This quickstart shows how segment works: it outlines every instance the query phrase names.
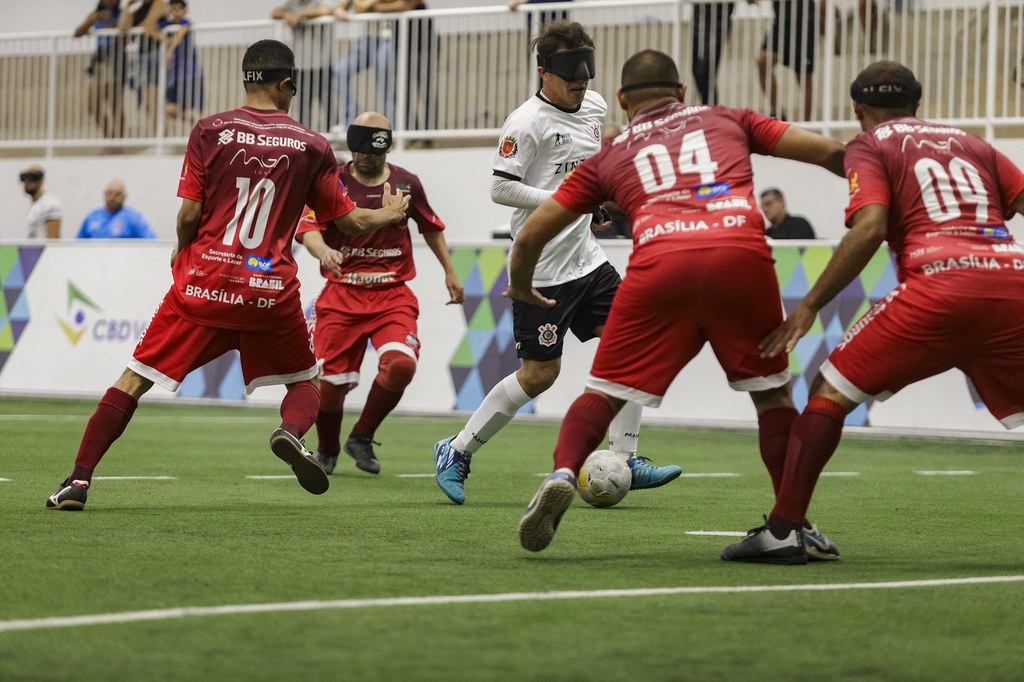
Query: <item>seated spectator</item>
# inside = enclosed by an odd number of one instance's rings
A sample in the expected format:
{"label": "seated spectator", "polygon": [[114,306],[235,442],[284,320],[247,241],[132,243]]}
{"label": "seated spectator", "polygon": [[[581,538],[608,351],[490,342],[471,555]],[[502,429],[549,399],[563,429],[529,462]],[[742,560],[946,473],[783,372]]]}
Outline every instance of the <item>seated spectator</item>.
{"label": "seated spectator", "polygon": [[166,117],[175,118],[181,113],[192,112],[197,117],[204,104],[204,84],[203,73],[199,65],[193,35],[190,30],[192,22],[187,16],[188,9],[186,0],[169,0],[168,16],[160,19],[159,26],[162,32],[169,26],[176,26],[177,30],[170,36],[167,48]]}
{"label": "seated spectator", "polygon": [[27,213],[28,233],[28,238],[33,239],[45,238],[56,239],[60,238],[60,229],[63,212],[60,200],[51,193],[44,191],[44,170],[41,166],[33,165],[21,172],[19,178],[22,183],[25,193],[31,197],[32,203]]}
{"label": "seated spectator", "polygon": [[126,195],[125,184],[119,180],[112,180],[104,190],[104,206],[94,210],[87,215],[78,233],[76,238],[132,238],[155,239],[156,235],[143,216],[136,210],[124,205]]}
{"label": "seated spectator", "polygon": [[771,188],[760,193],[761,209],[764,214],[769,225],[766,231],[767,238],[776,239],[815,239],[816,235],[811,225],[804,217],[791,215],[787,211],[784,196],[778,188]]}

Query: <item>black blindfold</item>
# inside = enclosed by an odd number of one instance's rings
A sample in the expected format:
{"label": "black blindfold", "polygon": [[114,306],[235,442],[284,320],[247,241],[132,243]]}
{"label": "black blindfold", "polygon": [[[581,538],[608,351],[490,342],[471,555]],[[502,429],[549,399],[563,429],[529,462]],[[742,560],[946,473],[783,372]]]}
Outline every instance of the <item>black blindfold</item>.
{"label": "black blindfold", "polygon": [[356,125],[350,125],[347,131],[346,140],[349,150],[353,152],[376,155],[385,155],[392,146],[392,134],[390,129]]}
{"label": "black blindfold", "polygon": [[590,47],[583,47],[562,51],[546,57],[537,55],[537,64],[546,71],[554,74],[567,81],[592,80],[596,75],[594,48]]}

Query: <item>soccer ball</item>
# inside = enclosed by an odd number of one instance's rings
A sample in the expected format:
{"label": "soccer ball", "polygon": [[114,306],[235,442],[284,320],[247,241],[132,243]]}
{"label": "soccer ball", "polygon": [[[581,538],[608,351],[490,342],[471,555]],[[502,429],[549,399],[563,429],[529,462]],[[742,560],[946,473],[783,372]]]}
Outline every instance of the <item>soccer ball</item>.
{"label": "soccer ball", "polygon": [[610,450],[597,450],[589,455],[580,470],[578,478],[580,496],[586,503],[596,507],[610,507],[620,502],[628,493],[631,483],[631,471],[625,459]]}

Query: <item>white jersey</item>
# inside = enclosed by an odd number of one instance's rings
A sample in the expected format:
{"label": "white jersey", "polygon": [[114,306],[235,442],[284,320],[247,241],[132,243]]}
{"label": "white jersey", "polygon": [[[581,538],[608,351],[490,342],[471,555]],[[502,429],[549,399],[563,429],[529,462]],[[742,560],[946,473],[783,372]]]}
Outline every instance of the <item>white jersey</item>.
{"label": "white jersey", "polygon": [[[528,186],[553,192],[580,163],[599,152],[601,145],[601,132],[608,105],[598,93],[588,90],[578,112],[565,111],[536,94],[510,114],[504,124],[494,165],[494,175],[521,182]],[[586,214],[568,226],[544,247],[536,267],[533,280],[535,286],[551,286],[578,279],[593,271],[608,259],[591,231],[592,215]],[[533,209],[517,208],[512,217],[511,230],[513,241]]]}
{"label": "white jersey", "polygon": [[46,222],[50,220],[61,220],[63,216],[61,203],[54,195],[44,192],[37,200],[33,201],[27,213],[28,235],[29,239],[43,239],[47,237]]}

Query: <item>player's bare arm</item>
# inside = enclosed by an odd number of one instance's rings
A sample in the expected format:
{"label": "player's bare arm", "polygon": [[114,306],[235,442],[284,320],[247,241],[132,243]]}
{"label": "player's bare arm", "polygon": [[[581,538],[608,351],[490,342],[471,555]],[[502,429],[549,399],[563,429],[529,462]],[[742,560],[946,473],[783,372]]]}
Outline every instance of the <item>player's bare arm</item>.
{"label": "player's bare arm", "polygon": [[302,243],[310,254],[319,261],[321,267],[335,275],[340,277],[342,273],[340,268],[344,259],[342,253],[332,248],[326,244],[321,233],[314,231],[302,233]]}
{"label": "player's bare arm", "polygon": [[400,190],[396,190],[392,194],[390,183],[385,182],[383,187],[382,208],[378,209],[365,209],[357,207],[352,211],[334,221],[334,225],[344,233],[356,235],[369,233],[388,225],[400,222],[405,219],[410,201],[410,196]]}
{"label": "player's bare arm", "polygon": [[1011,207],[1016,213],[1024,215],[1024,192],[1021,192],[1014,200],[1011,205]]}
{"label": "player's bare arm", "polygon": [[182,202],[176,221],[176,230],[177,242],[171,258],[171,265],[173,265],[179,253],[196,238],[199,229],[202,210],[202,203],[194,200],[185,198]]}
{"label": "player's bare arm", "polygon": [[772,151],[773,156],[804,162],[820,166],[840,177],[845,177],[845,172],[843,167],[845,148],[843,144],[837,140],[822,136],[795,126],[789,126],[777,142]]}
{"label": "player's bare arm", "polygon": [[885,239],[888,219],[888,206],[873,204],[864,207],[853,215],[849,232],[840,243],[822,274],[794,312],[759,344],[762,357],[773,357],[782,352],[791,352],[799,339],[803,337],[814,323],[818,311],[848,285],[863,269]]}
{"label": "player's bare arm", "polygon": [[578,219],[580,215],[566,208],[553,199],[547,199],[530,215],[523,227],[515,236],[511,252],[509,272],[510,284],[503,296],[531,304],[551,309],[556,302],[541,295],[532,284],[534,271],[544,247],[566,227]]}
{"label": "player's bare arm", "polygon": [[451,298],[446,305],[453,304],[462,304],[464,300],[464,288],[453,267],[449,256],[446,241],[443,232],[429,232],[422,235],[428,246],[434,254],[445,273],[445,284]]}

